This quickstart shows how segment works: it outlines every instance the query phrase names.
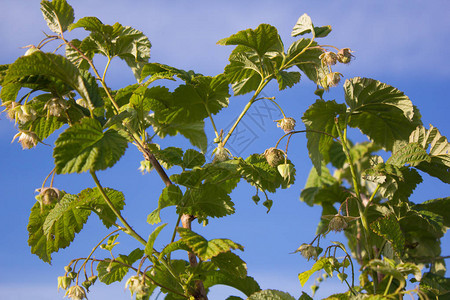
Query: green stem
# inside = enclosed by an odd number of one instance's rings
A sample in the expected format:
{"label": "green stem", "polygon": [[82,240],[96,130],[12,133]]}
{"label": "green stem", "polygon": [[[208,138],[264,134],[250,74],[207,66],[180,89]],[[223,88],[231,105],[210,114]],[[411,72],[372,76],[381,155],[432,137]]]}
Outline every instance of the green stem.
{"label": "green stem", "polygon": [[[86,264],[89,260],[90,258],[99,246],[110,236],[117,232],[122,230],[122,228],[118,228],[107,235],[94,247],[87,257],[82,265],[79,270],[81,271]],[[79,272],[78,272],[76,280],[76,284],[78,284]]]}
{"label": "green stem", "polygon": [[393,276],[392,275],[389,277],[389,281],[384,292],[384,296],[386,296],[388,293],[390,287],[393,280]]}
{"label": "green stem", "polygon": [[313,36],[312,39],[311,38],[310,42],[306,47],[301,50],[303,51],[301,51],[285,64],[283,63],[279,70],[281,70],[289,68],[291,63],[307,50],[309,49],[309,48],[312,44],[315,38],[315,33],[313,29],[312,31]]}
{"label": "green stem", "polygon": [[369,199],[367,205],[365,206],[364,213],[366,215],[369,208],[374,198],[378,191],[381,186],[379,183]]}
{"label": "green stem", "polygon": [[274,99],[274,97],[261,97],[263,98],[259,98],[254,101],[255,102],[261,100],[268,100],[270,101],[277,106],[283,116],[283,118],[286,118],[286,116],[283,110],[280,106]]}
{"label": "green stem", "polygon": [[285,134],[281,137],[280,137],[275,146],[276,149],[283,138],[284,139],[286,136],[291,135],[298,133],[305,133],[309,132],[321,134],[329,136],[336,140],[337,142],[342,143],[337,139],[338,138],[334,136],[325,132],[315,130],[307,129],[308,130],[292,131]]}
{"label": "green stem", "polygon": [[127,230],[125,232],[127,233],[133,237],[145,246],[147,243],[147,241],[141,237],[138,233],[135,232],[132,228],[122,216],[118,210],[116,209],[104,190],[100,183],[98,178],[93,170],[90,170],[90,173],[95,182],[97,187],[102,195],[105,201],[117,217],[123,224]]}
{"label": "green stem", "polygon": [[104,70],[103,75],[101,81],[104,82],[105,82],[105,80],[106,74],[110,64],[111,60],[110,56],[109,58],[108,56],[108,60]]}
{"label": "green stem", "polygon": [[241,120],[247,112],[251,106],[256,100],[256,99],[259,94],[268,83],[268,81],[269,83],[271,78],[270,77],[268,78],[264,78],[260,83],[252,98],[249,101],[245,107],[232,127],[227,134],[222,143],[222,146],[225,146],[226,143],[234,131]]}
{"label": "green stem", "polygon": [[207,104],[204,105],[210,119],[212,125],[215,132],[216,138],[219,138],[219,134],[214,121],[211,113],[209,109]]}

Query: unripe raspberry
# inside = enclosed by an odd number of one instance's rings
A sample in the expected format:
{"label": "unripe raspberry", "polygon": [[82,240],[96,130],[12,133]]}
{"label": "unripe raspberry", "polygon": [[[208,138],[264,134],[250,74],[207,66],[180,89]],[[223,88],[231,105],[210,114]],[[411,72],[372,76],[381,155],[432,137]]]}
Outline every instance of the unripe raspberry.
{"label": "unripe raspberry", "polygon": [[337,232],[339,232],[347,228],[348,226],[347,222],[344,217],[340,215],[337,215],[331,219],[328,226],[329,230]]}
{"label": "unripe raspberry", "polygon": [[343,48],[338,51],[337,58],[339,62],[346,64],[348,64],[354,56],[350,53],[354,52],[349,49],[351,48]]}
{"label": "unripe raspberry", "polygon": [[273,147],[266,150],[265,149],[264,155],[269,165],[273,167],[277,167],[280,163],[284,162],[285,158],[283,151],[279,149]]}
{"label": "unripe raspberry", "polygon": [[295,128],[296,122],[294,118],[286,118],[286,117],[282,119],[276,121],[277,123],[277,127],[280,127],[286,133],[287,133],[294,130]]}
{"label": "unripe raspberry", "polygon": [[26,104],[16,107],[15,109],[15,113],[16,111],[15,117],[20,123],[24,124],[28,122],[32,121],[36,119],[36,113],[34,109],[30,106]]}
{"label": "unripe raspberry", "polygon": [[325,66],[331,66],[336,64],[338,57],[338,56],[336,53],[328,51],[325,52],[319,56],[319,59],[321,59],[322,65]]}
{"label": "unripe raspberry", "polygon": [[141,295],[145,295],[147,292],[147,287],[145,286],[145,282],[139,276],[135,275],[136,276],[131,276],[127,281],[125,287],[126,288],[127,288],[130,290],[132,297],[135,293],[137,296]]}
{"label": "unripe raspberry", "polygon": [[302,256],[308,260],[312,258],[316,261],[319,254],[317,248],[309,244],[305,244],[305,243],[301,245],[295,252],[300,252]]}
{"label": "unripe raspberry", "polygon": [[68,105],[67,104],[63,99],[57,98],[53,98],[49,100],[48,100],[44,107],[47,111],[48,116],[51,116],[60,117],[63,112],[68,109]]}
{"label": "unripe raspberry", "polygon": [[69,288],[66,293],[65,296],[72,299],[73,300],[78,300],[87,299],[86,294],[86,292],[84,288],[78,285],[77,285]]}
{"label": "unripe raspberry", "polygon": [[219,144],[214,150],[213,152],[214,156],[213,162],[222,162],[230,159],[231,155],[230,151]]}
{"label": "unripe raspberry", "polygon": [[342,74],[338,72],[333,72],[328,74],[323,78],[322,83],[323,87],[326,89],[328,89],[330,87],[334,87],[338,85],[340,81]]}
{"label": "unripe raspberry", "polygon": [[16,134],[13,138],[12,143],[17,137],[19,138],[18,142],[21,144],[23,149],[30,149],[36,146],[39,140],[37,136],[34,132],[28,131],[20,131],[20,132]]}
{"label": "unripe raspberry", "polygon": [[48,205],[57,202],[59,199],[60,193],[59,189],[52,187],[45,187],[47,188],[38,189],[38,190],[40,194],[39,195],[41,198],[41,200],[44,205]]}

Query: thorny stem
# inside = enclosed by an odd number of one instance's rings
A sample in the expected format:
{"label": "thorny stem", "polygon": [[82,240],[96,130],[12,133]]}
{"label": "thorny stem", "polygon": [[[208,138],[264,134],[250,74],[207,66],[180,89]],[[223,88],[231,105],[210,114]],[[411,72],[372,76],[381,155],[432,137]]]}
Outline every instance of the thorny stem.
{"label": "thorny stem", "polygon": [[79,269],[76,280],[76,284],[78,285],[78,281],[80,272],[85,266],[87,262],[88,262],[90,258],[99,246],[110,236],[117,232],[122,230],[122,228],[118,228],[107,235],[95,246],[89,254],[87,258],[85,260],[82,265]]}
{"label": "thorny stem", "polygon": [[136,233],[123,217],[120,213],[115,207],[107,195],[100,183],[97,176],[96,177],[95,171],[90,170],[91,175],[95,182],[97,187],[102,195],[105,201],[117,217],[124,225],[127,230],[125,232],[132,236],[141,243],[145,246],[147,243],[147,241],[141,237],[138,233]]}

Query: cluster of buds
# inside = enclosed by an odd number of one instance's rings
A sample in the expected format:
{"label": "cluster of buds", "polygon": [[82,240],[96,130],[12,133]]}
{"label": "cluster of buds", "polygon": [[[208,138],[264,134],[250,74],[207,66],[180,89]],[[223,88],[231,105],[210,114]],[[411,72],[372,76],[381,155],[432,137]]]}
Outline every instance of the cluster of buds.
{"label": "cluster of buds", "polygon": [[265,158],[269,165],[273,167],[276,167],[280,164],[285,161],[285,156],[283,151],[279,149],[272,147],[270,148],[265,150],[264,155]]}
{"label": "cluster of buds", "polygon": [[39,140],[38,136],[33,132],[23,130],[25,131],[19,131],[13,138],[12,143],[17,138],[19,138],[18,141],[22,146],[23,149],[30,149],[36,146]]}
{"label": "cluster of buds", "polygon": [[60,193],[59,189],[52,187],[46,187],[38,189],[37,188],[36,192],[39,192],[39,196],[41,201],[43,205],[48,205],[54,203],[58,201],[60,197]]}
{"label": "cluster of buds", "polygon": [[298,252],[302,253],[300,254],[309,261],[309,259],[314,258],[312,259],[317,260],[319,253],[320,255],[321,249],[321,248],[310,245],[312,244],[307,244],[305,243],[301,245],[294,253]]}
{"label": "cluster of buds", "polygon": [[85,289],[81,286],[77,285],[71,287],[66,291],[65,296],[73,300],[78,300],[87,299],[86,293]]}
{"label": "cluster of buds", "polygon": [[130,290],[132,297],[135,293],[137,297],[140,296],[145,296],[148,292],[148,288],[145,284],[145,280],[136,275],[135,276],[131,276],[127,281],[124,288],[128,288]]}
{"label": "cluster of buds", "polygon": [[286,133],[287,133],[294,130],[295,128],[296,122],[294,118],[289,118],[285,117],[285,118],[278,120],[276,120],[277,124],[277,127],[279,127]]}
{"label": "cluster of buds", "polygon": [[47,101],[43,108],[47,110],[47,117],[51,116],[60,117],[62,113],[68,109],[68,107],[67,102],[60,98],[51,98],[51,99]]}
{"label": "cluster of buds", "polygon": [[219,144],[213,151],[214,157],[213,162],[222,162],[230,159],[231,155],[232,156],[229,150],[223,147],[223,145]]}

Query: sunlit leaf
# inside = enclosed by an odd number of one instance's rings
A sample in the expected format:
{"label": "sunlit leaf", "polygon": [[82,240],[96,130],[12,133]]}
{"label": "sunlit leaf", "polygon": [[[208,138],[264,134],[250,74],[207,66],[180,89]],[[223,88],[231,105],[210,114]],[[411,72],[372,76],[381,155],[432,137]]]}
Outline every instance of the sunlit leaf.
{"label": "sunlit leaf", "polygon": [[294,300],[296,299],[289,294],[288,293],[276,290],[263,290],[253,294],[248,298],[246,299],[251,300]]}
{"label": "sunlit leaf", "polygon": [[397,220],[393,215],[389,215],[389,216],[379,219],[370,224],[370,227],[374,232],[383,237],[392,244],[399,257],[401,257],[403,253],[405,245],[405,239],[402,232],[399,224]]}
{"label": "sunlit leaf", "polygon": [[64,0],[54,0],[51,2],[45,0],[41,2],[41,10],[46,21],[48,26],[53,32],[58,33],[66,31],[68,27],[74,20],[74,12],[72,7]]}

